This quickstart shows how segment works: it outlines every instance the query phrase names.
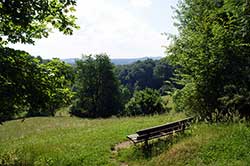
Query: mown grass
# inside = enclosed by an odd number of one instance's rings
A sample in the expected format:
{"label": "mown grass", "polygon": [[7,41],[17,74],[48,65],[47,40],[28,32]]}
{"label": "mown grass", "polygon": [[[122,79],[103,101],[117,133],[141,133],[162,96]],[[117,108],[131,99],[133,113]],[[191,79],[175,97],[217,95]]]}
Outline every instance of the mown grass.
{"label": "mown grass", "polygon": [[134,133],[136,130],[180,119],[185,117],[184,114],[173,114],[168,114],[143,117],[99,119],[92,120],[90,119],[84,119],[69,117],[59,117],[51,118],[47,117],[29,118],[22,122],[20,120],[10,121],[3,124],[5,125],[0,126],[0,165],[82,165],[119,165],[113,157],[111,151],[112,147],[116,144],[125,140],[126,140],[126,135]]}
{"label": "mown grass", "polygon": [[[126,162],[130,165],[160,166],[179,165],[209,165],[213,166],[236,165],[242,166],[243,165],[249,165],[250,161],[250,129],[245,121],[245,123],[238,124],[240,123],[222,124],[205,124],[203,123],[194,125],[186,136],[182,136],[166,146],[165,147],[165,151],[162,153],[153,153],[152,157],[147,157],[143,155],[143,151],[137,148],[130,149],[126,150],[121,150],[119,153],[119,158],[122,162]],[[157,143],[153,149],[159,149]],[[131,154],[135,155],[132,158]]]}

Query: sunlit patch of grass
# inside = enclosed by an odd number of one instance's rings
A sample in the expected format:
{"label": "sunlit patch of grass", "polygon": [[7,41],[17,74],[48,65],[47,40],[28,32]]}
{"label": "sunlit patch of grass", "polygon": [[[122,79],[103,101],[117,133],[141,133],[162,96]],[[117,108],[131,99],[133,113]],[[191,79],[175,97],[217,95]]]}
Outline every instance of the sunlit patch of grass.
{"label": "sunlit patch of grass", "polygon": [[205,165],[249,165],[250,161],[250,146],[249,141],[250,143],[250,128],[248,127],[244,124],[239,124],[241,125],[232,125],[228,132],[223,136],[219,139],[216,139],[211,141],[207,144],[202,147],[198,154],[199,158],[201,158],[201,159]]}
{"label": "sunlit patch of grass", "polygon": [[111,151],[115,144],[127,140],[125,135],[135,133],[137,130],[169,122],[184,118],[184,114],[171,112],[168,114],[156,115],[152,116],[102,119],[83,119],[72,117],[46,117],[28,118],[23,121],[19,120],[9,121],[0,126],[0,165],[92,165],[119,165],[122,163],[126,163],[130,165],[160,166],[177,165],[246,165],[250,164],[250,129],[247,124],[247,122],[235,123],[208,124],[202,123],[195,124],[183,134],[171,136],[172,138],[166,138],[150,142],[149,150],[144,152],[143,146],[133,146],[127,149],[120,150],[115,155]]}
{"label": "sunlit patch of grass", "polygon": [[[250,162],[250,151],[249,153],[250,145],[250,129],[245,123],[241,124],[232,123],[230,124],[197,124],[193,126],[189,137],[185,137],[177,141],[169,147],[164,152],[157,156],[154,156],[150,158],[143,158],[139,156],[134,158],[141,160],[136,160],[125,158],[121,159],[125,162],[127,162],[131,165],[165,166],[172,165],[211,165],[248,165]],[[133,153],[135,151],[131,148],[129,153]],[[121,154],[124,152],[120,152]]]}
{"label": "sunlit patch of grass", "polygon": [[200,160],[196,158],[198,152],[201,147],[212,139],[216,139],[217,136],[218,138],[217,132],[219,129],[219,127],[208,126],[207,124],[198,124],[200,125],[196,125],[192,126],[191,133],[191,137],[186,137],[188,138],[184,139],[176,144],[175,144],[167,151],[151,161],[151,164],[155,164],[161,166],[174,164],[175,165],[187,165],[191,159],[195,159],[200,165],[199,161]]}
{"label": "sunlit patch of grass", "polygon": [[120,142],[126,140],[126,135],[133,133],[137,130],[156,125],[184,118],[185,114],[176,114],[173,116],[167,114],[159,115],[143,117],[118,118],[102,119],[83,119],[72,117],[46,117],[28,118],[23,122],[20,120],[6,122],[3,126],[0,126],[0,165],[4,163],[7,165],[73,165],[120,165],[110,158],[112,158],[111,147]]}

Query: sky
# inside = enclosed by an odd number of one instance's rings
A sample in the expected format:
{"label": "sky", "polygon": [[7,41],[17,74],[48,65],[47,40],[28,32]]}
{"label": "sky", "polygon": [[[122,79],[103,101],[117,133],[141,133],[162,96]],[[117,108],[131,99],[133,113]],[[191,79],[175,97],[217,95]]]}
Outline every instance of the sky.
{"label": "sky", "polygon": [[36,41],[35,45],[19,44],[11,45],[10,47],[27,51],[34,56],[40,56],[45,59],[50,59],[54,57],[63,59],[70,58],[79,58],[83,55],[90,54],[95,54],[106,53],[112,58],[128,58],[151,57],[155,57],[164,56],[165,47],[171,42],[162,33],[167,32],[165,33],[177,34],[177,30],[173,25],[174,21],[173,18],[174,13],[171,6],[175,7],[178,1],[179,0],[78,0],[75,14],[78,19],[76,23],[80,26],[80,30],[75,30],[73,36],[67,36],[54,30],[49,37],[37,40]]}

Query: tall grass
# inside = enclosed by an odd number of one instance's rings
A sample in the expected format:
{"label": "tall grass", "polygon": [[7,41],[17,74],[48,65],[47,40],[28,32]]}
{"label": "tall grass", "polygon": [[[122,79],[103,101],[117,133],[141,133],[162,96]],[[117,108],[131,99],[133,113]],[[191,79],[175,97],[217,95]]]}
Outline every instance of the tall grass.
{"label": "tall grass", "polygon": [[184,118],[184,114],[166,114],[164,115],[159,115],[143,117],[127,118],[95,119],[97,120],[75,118],[71,117],[59,117],[51,118],[45,117],[33,118],[29,118],[22,122],[18,120],[6,122],[3,126],[0,126],[0,165],[119,165],[112,157],[111,148],[116,144],[125,140],[127,135],[135,132],[136,130]]}
{"label": "tall grass", "polygon": [[[244,123],[233,123],[207,124],[203,123],[194,125],[190,131],[188,131],[190,135],[177,139],[174,143],[167,146],[164,152],[157,155],[154,155],[149,158],[142,155],[142,150],[139,154],[137,149],[123,150],[119,152],[120,160],[129,164],[130,165],[160,166],[179,165],[181,166],[186,165],[212,165],[210,166],[238,165],[240,166],[249,165],[250,161],[250,129],[245,121]],[[130,157],[132,153],[137,156]]]}
{"label": "tall grass", "polygon": [[71,117],[55,117],[29,118],[22,122],[19,120],[9,121],[0,127],[0,165],[85,165],[89,166],[102,165],[119,165],[123,163],[130,165],[160,166],[177,165],[249,165],[250,161],[250,128],[247,121],[243,122],[209,124],[203,123],[195,124],[182,135],[175,135],[170,138],[163,139],[159,141],[152,141],[148,151],[144,151],[143,147],[139,146],[133,146],[127,149],[120,150],[115,155],[111,152],[114,146],[118,143],[127,140],[126,135],[131,134],[140,129],[173,121],[184,118],[184,114],[169,113],[169,114],[141,117],[120,118],[100,119],[83,119]]}

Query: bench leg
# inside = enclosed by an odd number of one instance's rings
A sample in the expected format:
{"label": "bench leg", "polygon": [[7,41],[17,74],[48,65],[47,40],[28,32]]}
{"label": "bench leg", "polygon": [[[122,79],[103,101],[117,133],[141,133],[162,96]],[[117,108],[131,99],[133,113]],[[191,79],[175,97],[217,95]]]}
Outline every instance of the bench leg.
{"label": "bench leg", "polygon": [[147,138],[144,142],[143,148],[143,152],[146,157],[149,157],[151,153],[150,150],[148,140]]}
{"label": "bench leg", "polygon": [[148,140],[149,139],[145,140],[145,146],[147,150],[149,145],[148,143]]}
{"label": "bench leg", "polygon": [[182,129],[181,134],[184,134],[184,131],[186,127],[185,124],[182,126]]}

